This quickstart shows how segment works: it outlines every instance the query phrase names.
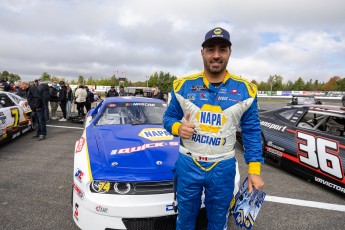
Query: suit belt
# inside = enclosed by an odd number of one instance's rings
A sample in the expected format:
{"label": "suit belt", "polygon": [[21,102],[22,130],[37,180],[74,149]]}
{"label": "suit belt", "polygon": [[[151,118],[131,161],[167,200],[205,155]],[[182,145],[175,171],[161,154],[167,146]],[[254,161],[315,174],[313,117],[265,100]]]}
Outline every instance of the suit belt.
{"label": "suit belt", "polygon": [[234,149],[229,152],[222,153],[215,155],[204,155],[196,154],[191,152],[186,148],[185,147],[180,145],[179,150],[179,152],[185,155],[189,156],[194,159],[198,161],[207,162],[217,162],[228,159],[233,158],[235,155],[235,149]]}

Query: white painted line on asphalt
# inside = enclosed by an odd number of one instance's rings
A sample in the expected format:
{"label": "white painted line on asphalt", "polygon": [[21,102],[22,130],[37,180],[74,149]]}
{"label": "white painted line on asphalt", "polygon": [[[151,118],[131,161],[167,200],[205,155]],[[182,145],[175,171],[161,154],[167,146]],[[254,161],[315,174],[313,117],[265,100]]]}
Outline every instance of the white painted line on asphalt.
{"label": "white painted line on asphalt", "polygon": [[337,211],[345,212],[345,205],[340,205],[328,203],[326,203],[311,201],[296,199],[282,197],[272,196],[268,196],[268,194],[265,198],[265,201],[273,202],[278,203],[295,205],[300,206],[316,208]]}
{"label": "white painted line on asphalt", "polygon": [[85,128],[77,127],[73,127],[63,126],[49,125],[45,125],[48,127],[55,127],[59,128],[74,129],[79,129],[83,130]]}

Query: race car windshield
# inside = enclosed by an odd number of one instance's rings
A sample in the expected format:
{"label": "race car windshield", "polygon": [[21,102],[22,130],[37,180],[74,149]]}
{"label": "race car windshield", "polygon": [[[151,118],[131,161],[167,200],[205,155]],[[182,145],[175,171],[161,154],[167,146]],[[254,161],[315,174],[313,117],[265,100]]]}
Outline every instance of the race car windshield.
{"label": "race car windshield", "polygon": [[102,115],[98,121],[96,125],[118,125],[122,124],[141,125],[151,124],[162,125],[162,120],[163,114],[166,108],[161,104],[157,103],[134,103],[124,103],[108,104]]}

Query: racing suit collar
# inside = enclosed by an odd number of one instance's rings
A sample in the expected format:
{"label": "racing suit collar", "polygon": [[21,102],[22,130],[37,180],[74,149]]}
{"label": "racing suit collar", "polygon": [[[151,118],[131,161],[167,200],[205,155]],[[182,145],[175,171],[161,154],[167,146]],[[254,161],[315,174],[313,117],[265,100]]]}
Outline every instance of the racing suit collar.
{"label": "racing suit collar", "polygon": [[[205,72],[202,72],[203,80],[204,85],[209,89],[214,88],[210,83],[206,77]],[[223,81],[222,84],[226,83],[228,79],[232,78],[231,77],[230,72],[229,74],[228,70],[226,70],[225,76]]]}

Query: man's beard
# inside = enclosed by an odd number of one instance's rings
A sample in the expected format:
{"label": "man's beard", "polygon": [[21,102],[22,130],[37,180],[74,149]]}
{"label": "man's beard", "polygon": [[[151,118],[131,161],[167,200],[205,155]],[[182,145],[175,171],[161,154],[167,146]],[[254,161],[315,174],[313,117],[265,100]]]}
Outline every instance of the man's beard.
{"label": "man's beard", "polygon": [[224,62],[221,62],[219,66],[215,67],[212,67],[212,63],[208,62],[209,63],[205,63],[204,67],[209,73],[214,74],[218,74],[222,72],[226,69],[227,63],[227,62],[222,61]]}

